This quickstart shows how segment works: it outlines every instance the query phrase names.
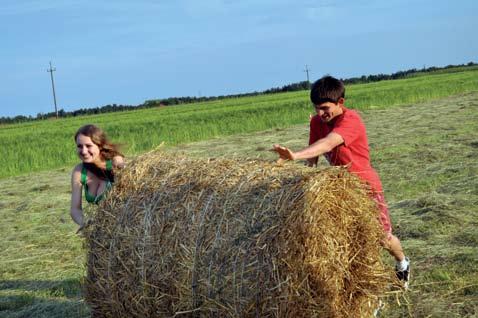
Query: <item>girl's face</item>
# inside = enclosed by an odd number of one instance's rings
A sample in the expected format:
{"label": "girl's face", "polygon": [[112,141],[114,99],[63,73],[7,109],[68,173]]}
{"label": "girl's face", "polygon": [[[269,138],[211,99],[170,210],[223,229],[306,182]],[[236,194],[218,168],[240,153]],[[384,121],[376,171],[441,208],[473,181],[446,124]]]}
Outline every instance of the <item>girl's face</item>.
{"label": "girl's face", "polygon": [[98,163],[101,161],[100,150],[98,146],[92,141],[90,137],[80,134],[76,138],[77,149],[77,153],[79,157],[82,162],[87,163]]}

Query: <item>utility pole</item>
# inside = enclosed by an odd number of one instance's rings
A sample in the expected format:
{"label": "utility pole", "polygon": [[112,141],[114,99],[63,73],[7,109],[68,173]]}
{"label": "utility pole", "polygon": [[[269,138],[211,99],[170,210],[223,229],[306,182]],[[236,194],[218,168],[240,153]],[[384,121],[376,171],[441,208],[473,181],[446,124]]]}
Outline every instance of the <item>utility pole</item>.
{"label": "utility pole", "polygon": [[309,70],[308,65],[305,65],[305,69],[304,72],[306,72],[307,80],[308,85],[310,85],[309,77],[309,73],[310,69]]}
{"label": "utility pole", "polygon": [[53,72],[56,71],[56,68],[52,68],[51,61],[50,62],[50,68],[46,71],[49,72],[51,77],[52,87],[54,102],[56,117],[58,120],[58,114],[56,98],[55,89],[54,83]]}

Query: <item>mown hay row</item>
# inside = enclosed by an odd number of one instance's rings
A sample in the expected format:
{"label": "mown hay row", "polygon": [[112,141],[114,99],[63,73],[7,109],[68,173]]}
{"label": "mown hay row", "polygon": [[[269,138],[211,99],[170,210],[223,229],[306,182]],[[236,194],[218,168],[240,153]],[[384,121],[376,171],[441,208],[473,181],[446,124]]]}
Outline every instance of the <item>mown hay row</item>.
{"label": "mown hay row", "polygon": [[113,190],[92,217],[92,223],[85,231],[88,256],[86,287],[86,298],[96,317],[369,317],[378,296],[382,293],[389,276],[381,262],[379,242],[382,234],[375,206],[358,180],[339,167],[320,170],[292,165],[279,166],[263,161],[249,161],[192,159],[153,152],[140,157],[119,176]]}

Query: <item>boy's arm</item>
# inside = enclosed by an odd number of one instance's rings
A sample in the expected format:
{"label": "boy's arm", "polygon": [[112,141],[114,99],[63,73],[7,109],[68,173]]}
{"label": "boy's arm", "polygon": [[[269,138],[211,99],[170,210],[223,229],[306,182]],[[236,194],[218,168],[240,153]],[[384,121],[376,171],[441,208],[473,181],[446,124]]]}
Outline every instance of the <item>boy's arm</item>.
{"label": "boy's arm", "polygon": [[287,148],[279,145],[274,145],[273,150],[277,152],[281,159],[290,160],[307,159],[311,159],[319,156],[325,153],[329,152],[336,147],[345,142],[341,135],[331,132],[325,137],[316,141],[316,142],[301,150],[296,152],[294,152]]}

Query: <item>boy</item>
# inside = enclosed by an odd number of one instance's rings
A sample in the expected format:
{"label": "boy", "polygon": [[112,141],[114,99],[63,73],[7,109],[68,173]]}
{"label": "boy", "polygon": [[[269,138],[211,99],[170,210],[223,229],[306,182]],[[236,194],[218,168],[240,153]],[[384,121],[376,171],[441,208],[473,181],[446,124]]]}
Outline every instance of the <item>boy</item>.
{"label": "boy", "polygon": [[345,108],[345,88],[343,83],[339,80],[330,76],[325,76],[314,83],[311,89],[310,97],[317,114],[311,118],[310,125],[309,146],[299,151],[294,152],[287,148],[275,144],[272,149],[277,152],[282,160],[288,160],[307,159],[310,166],[316,165],[318,156],[324,155],[331,165],[347,166],[348,170],[368,184],[372,192],[372,196],[380,210],[380,221],[383,227],[385,234],[382,244],[396,260],[395,270],[398,279],[403,282],[404,288],[408,288],[410,269],[409,259],[405,257],[399,239],[393,235],[387,206],[383,194],[381,182],[378,175],[370,163],[369,150],[365,126],[360,116],[355,111]]}

